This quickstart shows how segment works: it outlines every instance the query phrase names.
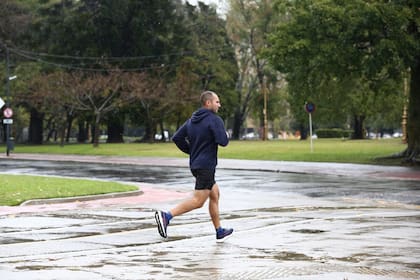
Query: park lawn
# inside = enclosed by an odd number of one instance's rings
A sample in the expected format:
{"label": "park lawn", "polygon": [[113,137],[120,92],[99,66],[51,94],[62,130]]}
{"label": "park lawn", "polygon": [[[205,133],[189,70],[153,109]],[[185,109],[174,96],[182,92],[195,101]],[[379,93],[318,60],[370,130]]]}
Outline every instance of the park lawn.
{"label": "park lawn", "polygon": [[[407,146],[401,142],[401,139],[378,139],[364,140],[330,139],[314,139],[312,143],[312,151],[310,141],[270,141],[266,142],[252,141],[242,141],[234,142],[230,148],[219,150],[221,157],[240,159],[286,161],[321,162],[357,163],[366,164],[388,164],[391,162],[380,159],[403,151]],[[393,162],[398,164],[398,161]]]}
{"label": "park lawn", "polygon": [[134,191],[138,189],[137,187],[131,185],[127,185],[116,182],[107,182],[95,180],[65,178],[45,176],[14,175],[8,174],[1,174],[0,187],[0,205],[7,206],[16,206],[28,200],[34,199],[61,198],[79,196],[93,195],[109,193],[130,191]]}
{"label": "park lawn", "polygon": [[[219,158],[262,160],[287,161],[332,162],[349,163],[382,164],[377,158],[387,157],[391,155],[403,151],[407,145],[402,143],[401,139],[381,139],[359,140],[335,139],[313,139],[313,150],[310,149],[310,140],[303,141],[293,140],[251,141],[231,141],[228,146],[219,148]],[[56,144],[47,144],[34,146],[26,145],[17,145],[14,152],[19,153],[41,153],[62,154],[85,155],[120,156],[157,157],[185,157],[186,155],[179,151],[175,145],[170,143],[132,143],[110,144],[102,143],[96,148],[89,144],[68,144],[62,147]],[[394,164],[398,164],[397,160]]]}

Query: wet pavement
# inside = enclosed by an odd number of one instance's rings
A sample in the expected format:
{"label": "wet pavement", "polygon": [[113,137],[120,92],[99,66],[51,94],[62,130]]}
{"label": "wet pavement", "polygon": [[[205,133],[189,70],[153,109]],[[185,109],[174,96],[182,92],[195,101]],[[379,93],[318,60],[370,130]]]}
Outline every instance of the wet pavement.
{"label": "wet pavement", "polygon": [[420,279],[420,174],[418,169],[399,167],[387,167],[359,165],[221,160],[216,176],[221,189],[220,211],[223,225],[235,228],[234,235],[223,243],[217,243],[206,207],[175,218],[168,229],[169,238],[165,240],[158,235],[153,215],[155,209],[168,209],[191,194],[193,182],[185,159],[53,156],[48,157],[36,155],[15,155],[7,159],[0,157],[0,168],[5,173],[69,176],[129,182],[138,186],[143,193],[124,197],[105,197],[84,201],[65,201],[61,203],[41,204],[36,201],[17,207],[0,207],[0,279],[250,279],[338,279],[342,280],[373,279]]}

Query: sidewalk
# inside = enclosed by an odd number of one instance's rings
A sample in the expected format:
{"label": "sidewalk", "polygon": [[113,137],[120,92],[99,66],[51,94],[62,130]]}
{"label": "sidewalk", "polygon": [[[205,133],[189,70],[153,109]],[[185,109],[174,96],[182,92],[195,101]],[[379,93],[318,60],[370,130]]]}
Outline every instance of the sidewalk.
{"label": "sidewalk", "polygon": [[[0,207],[0,275],[5,279],[51,280],[56,279],[87,279],[91,280],[114,279],[134,280],[145,279],[218,279],[327,280],[334,279],[369,280],[409,280],[420,279],[419,259],[420,255],[418,233],[420,229],[418,204],[410,204],[395,198],[400,196],[413,197],[414,201],[419,201],[418,189],[420,174],[417,168],[350,164],[260,161],[220,159],[218,169],[232,169],[221,173],[229,174],[223,183],[221,218],[224,224],[235,229],[234,235],[224,243],[217,243],[206,207],[173,220],[169,226],[169,239],[162,239],[157,232],[154,214],[155,209],[171,209],[177,200],[181,200],[190,195],[191,189],[182,185],[187,183],[182,177],[166,185],[138,182],[144,177],[138,176],[134,182],[141,191],[125,197],[93,197],[93,200],[12,207]],[[110,166],[91,164],[103,170],[114,169],[118,163],[121,169],[154,169],[158,175],[162,169],[171,173],[176,169],[186,176],[189,172],[179,167],[188,168],[188,159],[24,154],[13,154],[9,157],[0,156],[0,162],[17,161],[8,165],[36,166],[35,160],[75,162],[64,166],[80,168],[77,162],[106,163]],[[47,161],[45,165],[53,169],[58,165]],[[262,170],[273,172],[250,172]],[[167,168],[153,168],[160,165]]]}

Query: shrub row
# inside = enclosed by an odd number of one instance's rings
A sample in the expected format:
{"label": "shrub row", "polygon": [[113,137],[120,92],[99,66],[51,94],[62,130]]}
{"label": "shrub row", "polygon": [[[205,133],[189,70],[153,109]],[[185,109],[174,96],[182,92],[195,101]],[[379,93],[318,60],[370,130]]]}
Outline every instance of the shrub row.
{"label": "shrub row", "polygon": [[351,137],[353,131],[351,130],[346,130],[338,128],[333,128],[331,129],[318,129],[316,130],[316,134],[318,137],[319,138],[350,138],[350,135]]}

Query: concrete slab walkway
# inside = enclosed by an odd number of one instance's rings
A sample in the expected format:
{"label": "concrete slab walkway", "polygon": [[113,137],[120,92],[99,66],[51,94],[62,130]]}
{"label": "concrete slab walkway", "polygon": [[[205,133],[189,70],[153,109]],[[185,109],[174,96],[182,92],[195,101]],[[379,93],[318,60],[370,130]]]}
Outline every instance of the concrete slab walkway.
{"label": "concrete slab walkway", "polygon": [[[168,229],[169,239],[163,239],[158,235],[153,215],[155,209],[168,209],[190,194],[190,183],[154,184],[139,182],[143,194],[82,201],[0,208],[0,278],[5,279],[99,279],[271,279],[304,280],[312,279],[367,280],[393,280],[420,279],[420,242],[418,236],[420,229],[420,206],[410,201],[420,201],[420,180],[418,170],[410,168],[344,164],[220,160],[221,216],[224,225],[233,227],[235,231],[232,237],[223,243],[216,243],[206,207],[174,219]],[[74,162],[105,163],[146,166],[160,166],[169,173],[175,168],[188,166],[188,159],[157,158],[92,157],[14,154],[8,158],[0,157],[0,161],[27,160],[44,160]]]}

